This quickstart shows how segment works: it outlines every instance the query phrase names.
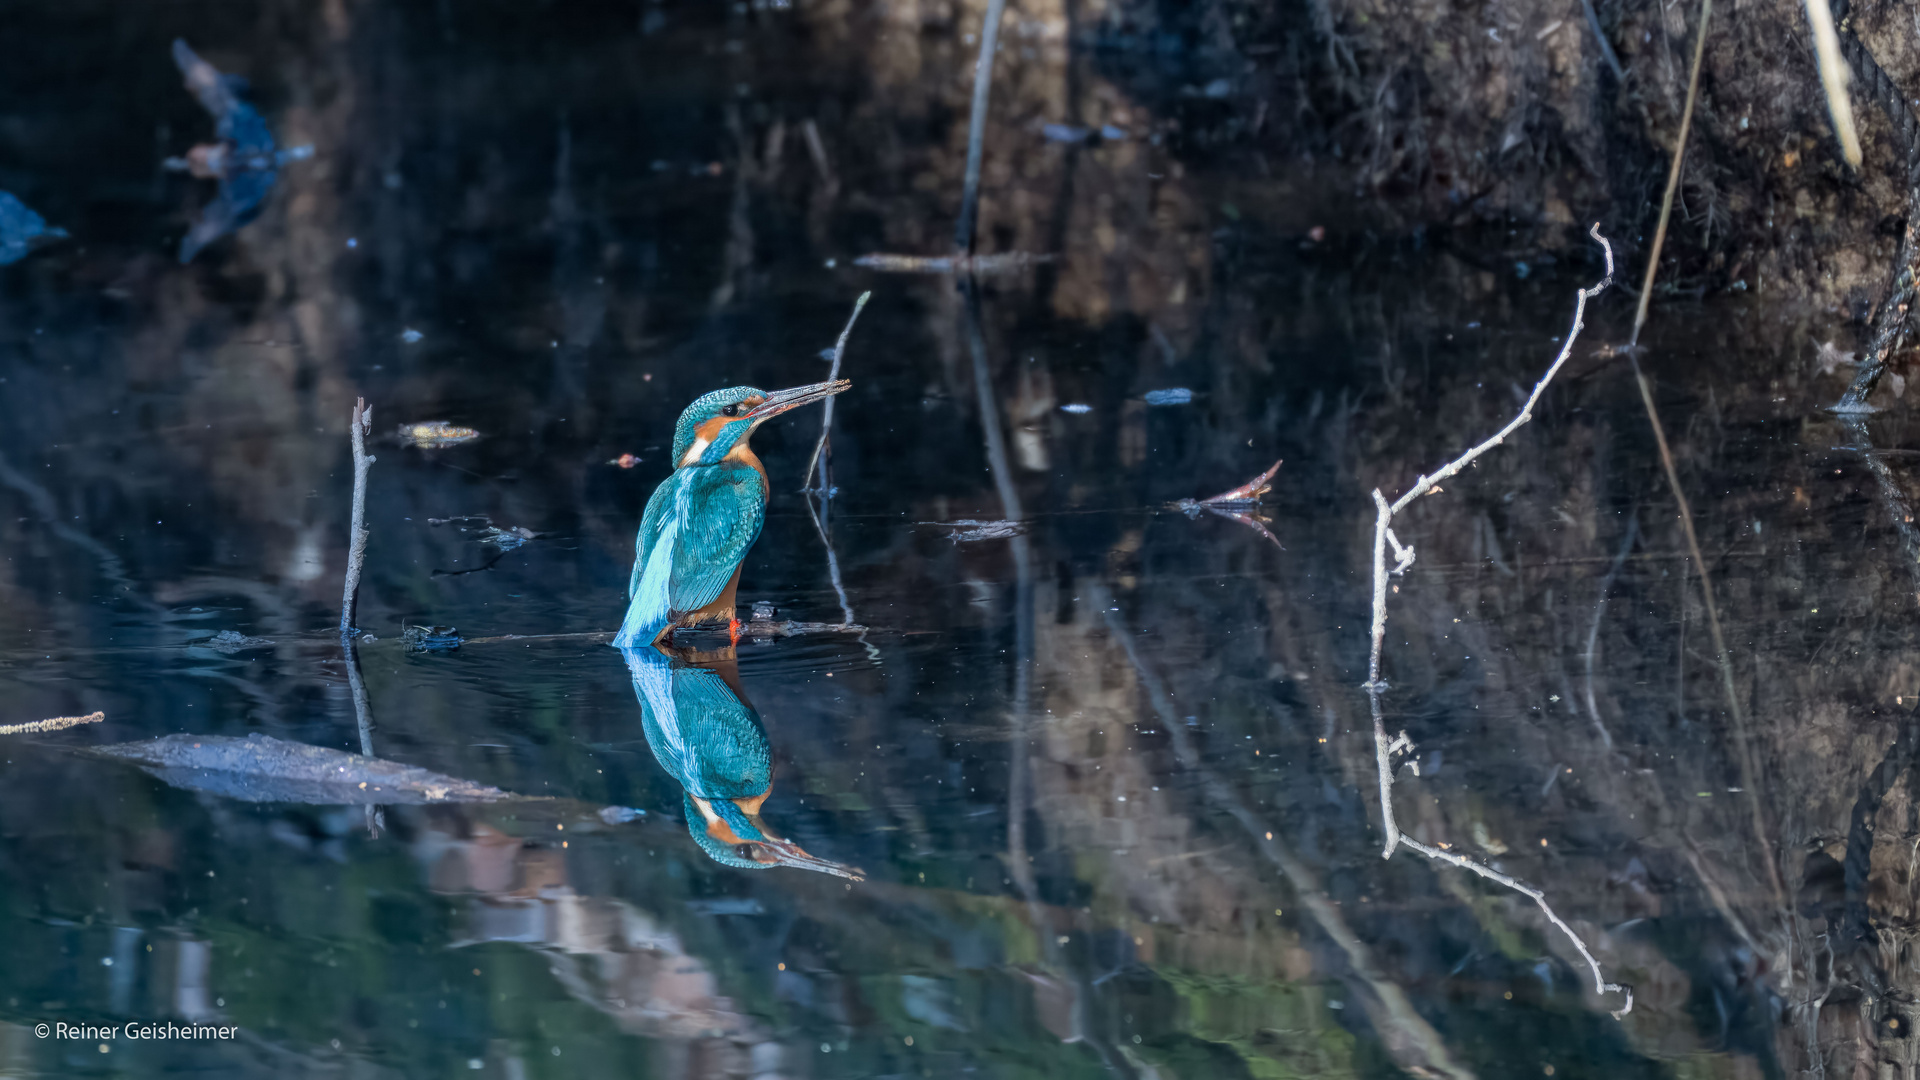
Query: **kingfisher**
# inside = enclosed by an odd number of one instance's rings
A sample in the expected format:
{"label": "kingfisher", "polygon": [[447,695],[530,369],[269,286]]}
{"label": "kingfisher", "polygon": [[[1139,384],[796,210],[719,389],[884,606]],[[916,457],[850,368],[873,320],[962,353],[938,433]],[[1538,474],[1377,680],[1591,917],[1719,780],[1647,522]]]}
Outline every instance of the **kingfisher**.
{"label": "kingfisher", "polygon": [[760,808],[771,792],[773,779],[771,747],[759,715],[740,690],[732,648],[704,655],[702,665],[670,660],[655,649],[645,646],[621,649],[630,669],[647,739],[658,763],[683,787],[684,818],[692,838],[715,861],[738,868],[761,869],[784,866],[829,874],[857,882],[865,879],[860,869],[810,855],[793,841],[774,835],[760,818]]}
{"label": "kingfisher", "polygon": [[636,556],[629,583],[629,607],[613,646],[624,649],[656,645],[676,628],[725,619],[737,644],[740,624],[735,617],[735,598],[742,560],[762,529],[769,490],[766,470],[747,444],[756,427],[774,416],[846,391],[851,381],[838,379],[771,393],[745,386],[713,391],[695,400],[680,414],[673,441],[674,473],[657,487],[648,502],[636,539]]}

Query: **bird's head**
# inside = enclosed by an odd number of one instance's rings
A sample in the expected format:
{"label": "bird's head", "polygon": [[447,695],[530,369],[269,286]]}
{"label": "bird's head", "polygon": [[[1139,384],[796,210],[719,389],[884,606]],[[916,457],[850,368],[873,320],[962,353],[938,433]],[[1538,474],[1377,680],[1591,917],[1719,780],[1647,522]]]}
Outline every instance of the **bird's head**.
{"label": "bird's head", "polygon": [[703,799],[688,794],[686,798],[686,817],[690,834],[709,856],[720,863],[738,868],[765,869],[780,866],[809,870],[856,881],[865,880],[859,869],[812,856],[795,843],[771,834],[759,819],[758,809],[764,795],[751,799]]}
{"label": "bird's head", "polygon": [[697,399],[683,411],[676,426],[673,450],[675,468],[717,464],[766,420],[792,409],[826,399],[847,389],[851,381],[837,380],[768,393],[753,387],[734,387],[711,392]]}

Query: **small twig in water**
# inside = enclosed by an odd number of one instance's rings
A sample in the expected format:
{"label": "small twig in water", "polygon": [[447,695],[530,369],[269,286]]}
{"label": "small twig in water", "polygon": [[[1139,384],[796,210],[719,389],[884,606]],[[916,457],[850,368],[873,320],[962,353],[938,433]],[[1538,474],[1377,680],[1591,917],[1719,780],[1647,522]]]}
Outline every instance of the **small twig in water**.
{"label": "small twig in water", "polygon": [[[1606,981],[1597,961],[1573,929],[1550,908],[1541,891],[1471,859],[1418,842],[1400,832],[1392,805],[1393,754],[1412,751],[1403,733],[1397,740],[1387,735],[1381,698],[1388,685],[1380,675],[1389,575],[1403,573],[1415,560],[1415,549],[1400,542],[1390,529],[1391,518],[1418,498],[1433,491],[1439,482],[1450,478],[1532,419],[1532,410],[1569,356],[1583,329],[1587,302],[1613,284],[1614,262],[1610,243],[1598,232],[1597,222],[1589,232],[1605,252],[1606,274],[1598,284],[1578,291],[1572,326],[1555,361],[1537,383],[1516,417],[1498,432],[1432,474],[1423,476],[1392,504],[1377,488],[1371,494],[1377,510],[1374,539],[1371,644],[1367,690],[1372,714],[1378,784],[1385,841],[1381,857],[1389,859],[1397,848],[1404,845],[1426,856],[1461,867],[1527,895],[1573,943],[1591,970],[1596,993],[1624,992],[1626,1004],[1612,1015],[1622,1017],[1632,1009],[1632,989]],[[1396,563],[1389,571],[1386,557],[1391,545]]]}
{"label": "small twig in water", "polygon": [[354,625],[357,606],[357,594],[362,574],[368,531],[365,526],[365,499],[368,470],[376,458],[366,453],[366,437],[370,433],[372,408],[361,398],[356,401],[350,420],[350,431],[354,468],[354,479],[350,542],[341,613],[340,632],[343,644],[349,642],[356,632]]}
{"label": "small twig in water", "polygon": [[[368,470],[376,458],[366,452],[366,439],[371,430],[371,408],[359,397],[350,418],[350,434],[354,466],[354,481],[349,555],[344,588],[340,628],[340,634],[363,755],[374,756],[370,705],[358,658],[355,622],[358,590],[362,575],[368,531],[365,526],[365,507]],[[373,807],[367,809],[367,823],[370,834],[377,835],[382,819]]]}
{"label": "small twig in water", "polygon": [[1183,511],[1192,514],[1201,508],[1255,503],[1271,489],[1271,482],[1284,460],[1277,460],[1270,468],[1246,483],[1228,491],[1202,499],[1181,499],[1174,505]]}
{"label": "small twig in water", "polygon": [[104,718],[104,711],[97,711],[87,715],[58,717],[31,722],[0,726],[0,735],[30,734],[57,731],[86,724],[102,722]]}
{"label": "small twig in water", "polygon": [[[834,408],[834,396],[829,396],[824,400],[822,430],[803,479],[803,493],[812,489],[813,478],[817,467],[820,474],[820,482],[817,490],[827,497],[831,491],[824,454],[827,446]],[[845,347],[854,325],[871,296],[871,290],[863,293],[857,299],[852,312],[832,351],[831,366],[828,381],[838,380]]]}

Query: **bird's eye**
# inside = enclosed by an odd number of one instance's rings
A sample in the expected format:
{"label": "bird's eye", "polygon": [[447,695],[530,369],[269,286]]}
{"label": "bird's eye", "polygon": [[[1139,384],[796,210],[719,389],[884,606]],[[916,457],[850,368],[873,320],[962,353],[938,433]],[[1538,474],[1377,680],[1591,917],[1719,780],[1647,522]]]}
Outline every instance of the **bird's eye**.
{"label": "bird's eye", "polygon": [[753,860],[755,857],[755,850],[752,844],[741,844],[736,847],[736,856],[744,860]]}
{"label": "bird's eye", "polygon": [[734,404],[730,404],[722,408],[723,415],[730,417],[735,417],[739,415],[739,406]]}

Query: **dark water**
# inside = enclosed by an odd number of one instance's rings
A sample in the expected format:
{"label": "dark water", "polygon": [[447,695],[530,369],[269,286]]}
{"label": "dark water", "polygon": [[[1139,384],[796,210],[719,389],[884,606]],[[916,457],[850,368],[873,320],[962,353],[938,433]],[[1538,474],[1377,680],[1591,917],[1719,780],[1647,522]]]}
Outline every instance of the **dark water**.
{"label": "dark water", "polygon": [[[1401,826],[1536,884],[1637,1003],[1616,1021],[1576,952],[1525,897],[1404,852],[1384,863],[1365,693],[1373,485],[1393,493],[1505,422],[1551,357],[1598,258],[1567,235],[1372,233],[1298,168],[1214,150],[1203,62],[1104,47],[1038,15],[1011,33],[989,146],[982,249],[1061,252],[1060,261],[979,285],[850,269],[867,250],[944,253],[957,197],[970,14],[939,20],[737,6],[21,4],[0,14],[11,60],[0,78],[0,183],[73,236],[0,272],[0,723],[104,712],[103,723],[6,738],[0,798],[0,1074],[29,1075],[931,1076],[1788,1075],[1871,1027],[1881,1061],[1901,1053],[1914,815],[1902,722],[1917,693],[1911,578],[1857,436],[1819,410],[1841,387],[1803,357],[1832,334],[1768,297],[1657,305],[1652,372],[1713,581],[1731,665],[1724,680],[1673,499],[1629,373],[1583,344],[1529,426],[1395,525],[1420,558],[1390,599],[1387,724],[1416,743],[1396,796]],[[723,865],[694,842],[681,783],[648,740],[633,676],[604,638],[620,621],[635,529],[684,403],[715,386],[812,383],[858,292],[875,292],[848,348],[824,538],[799,491],[818,410],[776,420],[756,437],[774,492],[741,592],[793,620],[867,627],[744,642],[721,666],[738,684],[679,716],[708,756],[769,754],[768,830],[866,878]],[[211,186],[158,168],[211,130],[169,64],[175,34],[247,77],[280,142],[317,148],[284,170],[261,218],[181,267],[173,252]],[[382,758],[538,800],[254,801],[274,787],[186,766],[153,774],[86,749],[171,735],[273,739]],[[360,658],[372,724],[363,733],[336,633],[352,479],[345,422],[356,395],[375,406]],[[1228,489],[1284,457],[1259,530],[1167,504]],[[228,1040],[42,1039],[35,1025],[174,1022],[233,1026]],[[471,426],[480,440],[426,451],[388,437],[403,422]],[[1126,140],[1048,144],[1038,122],[1125,123]],[[1588,344],[1620,339],[1630,297],[1597,300]],[[1016,536],[960,542],[950,521],[1014,519]],[[414,651],[408,625],[457,627],[458,650]],[[1871,426],[1882,448],[1911,441],[1899,403]],[[510,551],[482,541],[486,525],[538,534]]]}

